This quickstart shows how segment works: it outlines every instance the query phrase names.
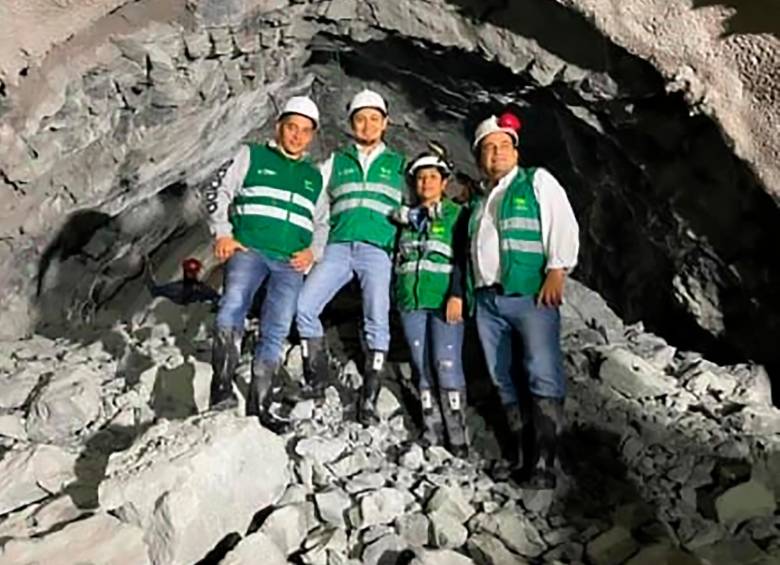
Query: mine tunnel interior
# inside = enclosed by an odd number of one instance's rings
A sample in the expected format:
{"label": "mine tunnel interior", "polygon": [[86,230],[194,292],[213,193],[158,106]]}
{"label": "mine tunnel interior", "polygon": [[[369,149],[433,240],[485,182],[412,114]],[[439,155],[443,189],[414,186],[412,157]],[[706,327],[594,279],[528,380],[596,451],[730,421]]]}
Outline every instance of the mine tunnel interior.
{"label": "mine tunnel interior", "polygon": [[[712,119],[693,111],[680,93],[667,93],[661,76],[650,65],[594,34],[585,34],[596,44],[583,44],[578,62],[588,66],[574,81],[563,71],[542,85],[531,70],[513,72],[504,65],[461,50],[393,36],[363,43],[322,32],[312,40],[304,70],[314,77],[308,89],[323,110],[323,126],[312,148],[313,159],[324,159],[333,148],[349,139],[344,109],[351,93],[366,85],[377,89],[388,97],[392,119],[387,141],[414,156],[430,138],[445,143],[460,171],[478,177],[469,142],[475,125],[487,115],[510,107],[524,121],[519,150],[524,166],[549,168],[567,190],[580,224],[582,246],[575,277],[600,293],[628,323],[640,322],[679,348],[700,351],[716,362],[728,364],[750,359],[766,365],[775,374],[779,357],[775,346],[780,335],[780,295],[774,290],[780,277],[780,257],[772,248],[780,238],[780,212],[746,165],[735,157]],[[42,303],[75,304],[65,309],[69,323],[104,310],[125,311],[144,303],[145,289],[138,281],[143,256],[151,256],[155,265],[168,265],[166,273],[174,276],[179,258],[165,240],[176,239],[174,249],[207,250],[209,240],[201,208],[203,183],[187,184],[186,178],[106,223],[100,223],[80,254],[73,254],[71,229],[84,239],[85,222],[67,223],[39,268],[39,299]],[[55,336],[62,331],[60,307],[45,308],[39,329]],[[60,244],[59,261],[69,261],[69,268],[44,276]],[[264,140],[272,133],[272,120],[258,126],[249,138]]]}

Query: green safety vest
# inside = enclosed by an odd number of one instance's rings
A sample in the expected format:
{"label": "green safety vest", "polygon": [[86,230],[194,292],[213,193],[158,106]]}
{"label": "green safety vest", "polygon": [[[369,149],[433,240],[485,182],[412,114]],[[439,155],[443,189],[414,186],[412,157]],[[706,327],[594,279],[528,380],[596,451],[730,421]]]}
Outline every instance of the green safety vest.
{"label": "green safety vest", "polygon": [[[538,293],[544,281],[546,260],[543,247],[539,204],[534,194],[533,179],[536,168],[519,168],[516,176],[505,192],[498,206],[498,223],[500,270],[500,284],[505,294],[512,295],[534,295]],[[472,201],[473,211],[469,224],[469,239],[475,238],[487,196],[482,195]],[[469,276],[469,295],[473,291],[475,266],[470,263]]]}
{"label": "green safety vest", "polygon": [[391,254],[395,241],[397,228],[389,219],[390,213],[401,205],[404,193],[404,156],[386,148],[373,162],[367,172],[362,171],[355,145],[345,149],[335,153],[332,171],[328,188],[331,205],[330,212],[330,229],[328,243],[353,242],[365,242],[381,248]]}
{"label": "green safety vest", "polygon": [[259,251],[273,259],[286,261],[294,253],[309,247],[312,241],[315,205],[322,189],[322,178],[317,168],[306,159],[291,159],[277,149],[265,144],[249,144],[250,163],[242,186],[237,192],[232,202],[230,220],[232,224],[234,238],[245,246]]}
{"label": "green safety vest", "polygon": [[399,239],[397,259],[396,263],[395,298],[398,308],[402,311],[443,308],[447,300],[454,258],[453,245],[455,226],[462,210],[461,206],[445,198],[442,202],[441,217],[430,223],[427,230],[423,234],[408,226],[402,230]]}

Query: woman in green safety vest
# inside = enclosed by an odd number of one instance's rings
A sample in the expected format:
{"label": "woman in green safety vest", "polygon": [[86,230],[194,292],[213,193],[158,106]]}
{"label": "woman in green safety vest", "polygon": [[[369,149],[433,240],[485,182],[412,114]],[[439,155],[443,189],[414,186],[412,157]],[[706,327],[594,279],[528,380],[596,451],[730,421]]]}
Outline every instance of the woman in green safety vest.
{"label": "woman in green safety vest", "polygon": [[408,168],[408,179],[416,193],[418,205],[398,215],[398,220],[404,225],[399,235],[395,269],[396,276],[394,290],[396,305],[400,311],[403,330],[410,349],[412,365],[418,377],[423,416],[423,442],[429,445],[447,445],[454,456],[467,456],[467,438],[464,414],[466,400],[465,381],[461,357],[464,328],[462,315],[468,247],[467,242],[467,217],[460,206],[444,196],[451,167],[442,155],[424,153],[417,157]]}

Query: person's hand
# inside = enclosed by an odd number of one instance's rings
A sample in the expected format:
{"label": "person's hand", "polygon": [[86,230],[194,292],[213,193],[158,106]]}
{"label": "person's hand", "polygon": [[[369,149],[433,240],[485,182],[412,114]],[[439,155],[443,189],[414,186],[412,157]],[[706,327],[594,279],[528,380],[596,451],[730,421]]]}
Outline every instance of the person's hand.
{"label": "person's hand", "polygon": [[560,306],[563,302],[563,297],[565,278],[565,271],[562,269],[550,269],[547,273],[545,280],[537,298],[537,306],[556,307]]}
{"label": "person's hand", "polygon": [[231,258],[235,252],[248,250],[240,243],[231,236],[223,236],[216,239],[214,249],[215,256],[219,262],[225,262]]}
{"label": "person's hand", "polygon": [[294,253],[290,261],[290,265],[298,272],[306,272],[313,262],[314,260],[314,254],[310,247],[301,251]]}
{"label": "person's hand", "polygon": [[452,296],[448,300],[446,304],[445,320],[450,324],[454,324],[462,322],[463,301],[461,298]]}

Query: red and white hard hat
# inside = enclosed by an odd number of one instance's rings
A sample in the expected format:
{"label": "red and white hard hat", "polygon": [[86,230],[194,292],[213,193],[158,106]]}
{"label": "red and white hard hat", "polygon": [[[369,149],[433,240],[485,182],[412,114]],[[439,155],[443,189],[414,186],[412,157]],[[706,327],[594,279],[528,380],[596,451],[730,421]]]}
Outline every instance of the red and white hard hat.
{"label": "red and white hard hat", "polygon": [[350,119],[355,112],[363,108],[374,108],[381,111],[386,117],[388,113],[387,104],[383,97],[378,93],[369,89],[364,89],[356,94],[352,99],[348,107],[348,115]]}
{"label": "red and white hard hat", "polygon": [[498,116],[493,115],[480,123],[476,129],[474,141],[472,147],[473,151],[477,149],[482,139],[488,135],[495,132],[504,132],[512,137],[514,145],[517,146],[519,142],[519,132],[522,127],[522,123],[516,115],[510,112],[505,112]]}
{"label": "red and white hard hat", "polygon": [[307,96],[294,96],[289,99],[280,113],[279,119],[289,114],[297,114],[311,119],[314,123],[315,130],[319,127],[319,111],[315,102]]}
{"label": "red and white hard hat", "polygon": [[182,268],[184,272],[196,274],[200,272],[203,266],[201,262],[197,259],[193,257],[189,257],[182,261]]}

